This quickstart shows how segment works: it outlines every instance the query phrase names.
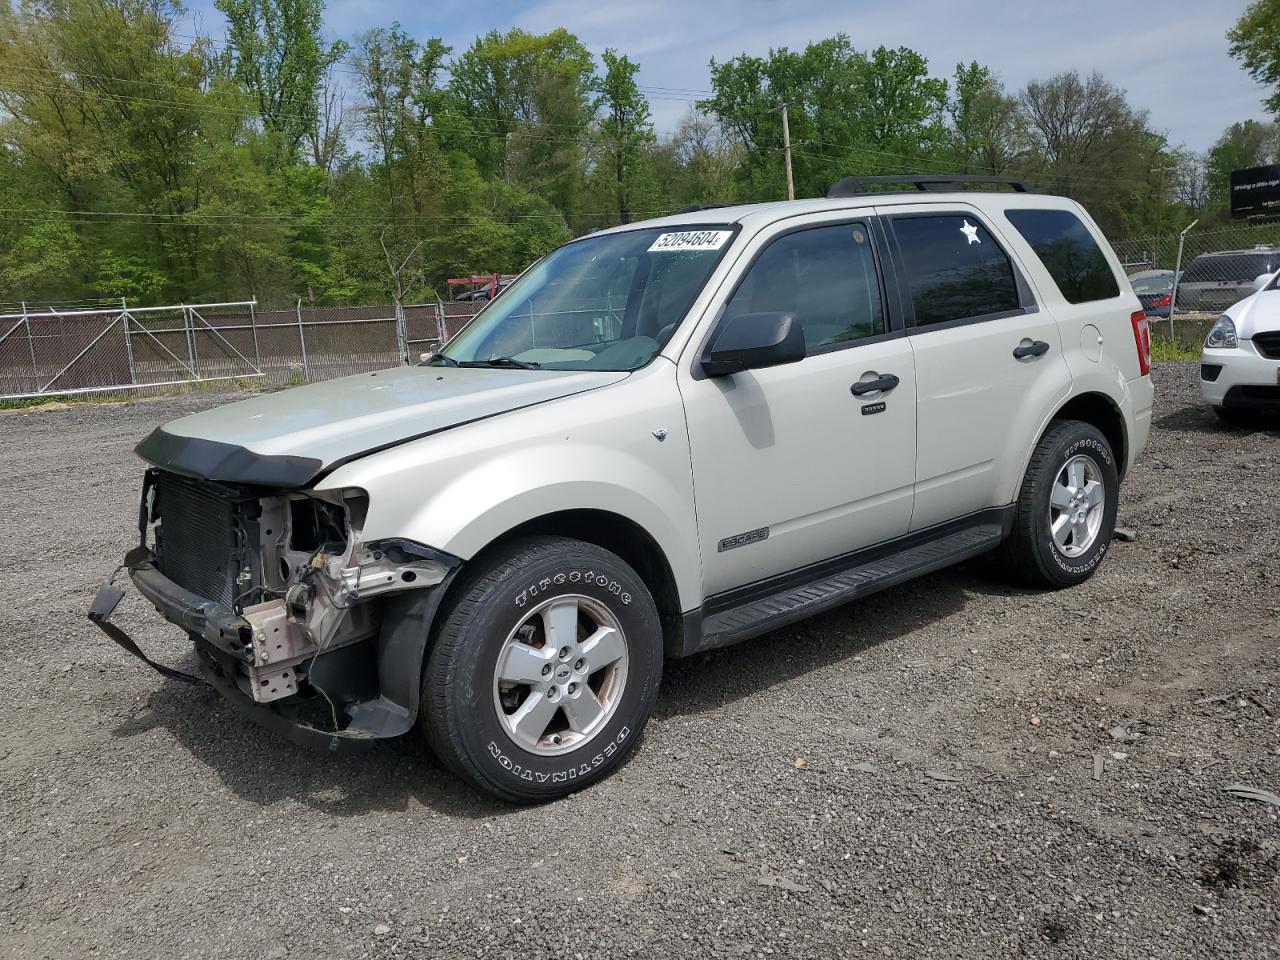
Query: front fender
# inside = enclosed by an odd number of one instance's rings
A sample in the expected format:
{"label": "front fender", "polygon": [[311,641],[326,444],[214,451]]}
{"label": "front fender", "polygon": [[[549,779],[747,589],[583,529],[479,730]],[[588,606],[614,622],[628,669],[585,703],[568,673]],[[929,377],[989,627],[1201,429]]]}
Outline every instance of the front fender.
{"label": "front fender", "polygon": [[[609,447],[575,444],[571,456],[565,456],[564,445],[544,444],[488,459],[458,476],[424,502],[414,515],[405,519],[405,536],[434,546],[466,560],[505,533],[534,519],[567,510],[595,510],[618,515],[639,525],[652,536],[671,567],[683,610],[701,604],[700,567],[696,550],[695,521],[688,492],[679,489],[652,464]],[[590,478],[585,480],[576,463],[590,463]],[[539,477],[537,485],[527,484],[530,477]]]}
{"label": "front fender", "polygon": [[468,560],[505,533],[534,519],[569,510],[595,510],[617,515],[642,527],[661,549],[672,572],[682,611],[698,607],[703,600],[687,429],[671,364],[660,360],[618,384],[457,428],[364,457],[340,468],[322,481],[323,489],[358,488],[367,493],[369,506],[360,536],[367,541],[401,536]]}

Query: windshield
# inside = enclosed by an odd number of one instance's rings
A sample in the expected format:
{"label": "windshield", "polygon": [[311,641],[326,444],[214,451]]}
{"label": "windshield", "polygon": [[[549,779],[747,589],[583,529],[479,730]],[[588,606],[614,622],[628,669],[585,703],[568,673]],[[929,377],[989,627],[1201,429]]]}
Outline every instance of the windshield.
{"label": "windshield", "polygon": [[1153,294],[1168,293],[1172,291],[1173,275],[1172,272],[1165,275],[1143,277],[1133,279],[1132,284],[1133,290],[1138,294]]}
{"label": "windshield", "polygon": [[736,232],[729,226],[703,226],[679,230],[652,228],[592,237],[565,245],[535,265],[500,295],[442,351],[440,362],[487,366],[535,367],[572,370],[634,370],[649,362],[672,335]]}

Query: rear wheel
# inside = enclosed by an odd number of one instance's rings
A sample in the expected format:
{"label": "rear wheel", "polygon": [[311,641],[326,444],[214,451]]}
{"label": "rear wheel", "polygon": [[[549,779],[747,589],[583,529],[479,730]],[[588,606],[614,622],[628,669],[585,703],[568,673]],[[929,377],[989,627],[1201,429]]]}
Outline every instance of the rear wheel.
{"label": "rear wheel", "polygon": [[457,587],[442,617],[423,683],[424,727],[432,748],[448,766],[488,792],[510,800],[526,802],[552,800],[598,781],[616,769],[635,743],[653,707],[661,675],[663,648],[658,612],[641,578],[620,558],[592,544],[560,538],[540,537],[512,543],[502,555],[481,561]]}
{"label": "rear wheel", "polygon": [[1077,421],[1060,421],[1051,425],[1034,450],[1016,505],[1013,529],[1000,550],[1009,574],[1032,585],[1053,588],[1070,587],[1090,578],[1106,554],[1113,536],[1118,503],[1119,481],[1114,455],[1106,438],[1092,425]]}

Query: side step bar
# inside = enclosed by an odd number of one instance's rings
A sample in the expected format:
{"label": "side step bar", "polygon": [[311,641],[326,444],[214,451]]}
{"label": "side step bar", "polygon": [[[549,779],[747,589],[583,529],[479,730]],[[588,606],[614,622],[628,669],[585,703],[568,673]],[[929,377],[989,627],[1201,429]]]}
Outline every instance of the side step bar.
{"label": "side step bar", "polygon": [[873,560],[853,559],[850,566],[835,572],[828,571],[818,579],[705,616],[701,621],[701,638],[691,638],[689,654],[730,645],[864,597],[903,582],[994,549],[1007,531],[1007,526],[997,520],[966,527]]}

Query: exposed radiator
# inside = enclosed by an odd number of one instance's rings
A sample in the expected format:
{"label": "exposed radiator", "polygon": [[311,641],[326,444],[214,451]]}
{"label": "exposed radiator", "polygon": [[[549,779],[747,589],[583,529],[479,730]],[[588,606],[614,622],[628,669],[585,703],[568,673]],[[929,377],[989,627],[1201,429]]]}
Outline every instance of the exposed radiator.
{"label": "exposed radiator", "polygon": [[237,584],[237,578],[251,555],[250,538],[257,524],[246,523],[245,506],[253,501],[238,496],[233,490],[213,483],[160,472],[156,484],[156,512],[159,522],[156,532],[157,566],[168,578],[199,596],[233,607],[238,596],[250,588],[248,583]]}

